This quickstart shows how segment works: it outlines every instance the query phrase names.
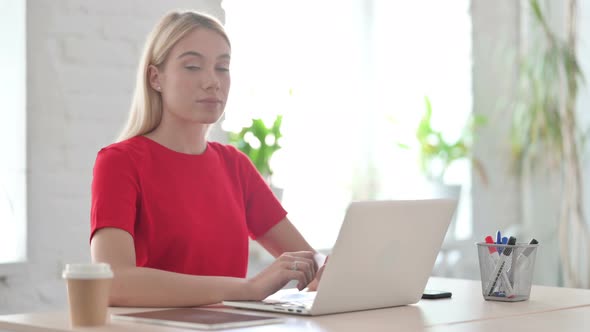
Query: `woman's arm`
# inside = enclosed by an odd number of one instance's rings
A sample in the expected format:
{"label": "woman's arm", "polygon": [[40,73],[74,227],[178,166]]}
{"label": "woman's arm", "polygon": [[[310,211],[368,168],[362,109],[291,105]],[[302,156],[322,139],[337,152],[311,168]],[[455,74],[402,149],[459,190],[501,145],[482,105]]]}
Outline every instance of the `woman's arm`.
{"label": "woman's arm", "polygon": [[93,261],[110,263],[114,276],[109,303],[114,306],[146,306],[161,307],[194,306],[216,303],[226,299],[233,299],[237,300],[248,299],[254,296],[246,279],[225,277],[194,276],[149,268],[137,267],[133,240],[130,234],[120,229],[114,228],[104,228],[97,231],[91,240],[91,253]]}
{"label": "woman's arm", "polygon": [[300,284],[308,284],[311,280],[308,276],[310,272],[302,268],[296,272],[290,268],[294,261],[311,261],[314,255],[308,252],[292,253],[286,253],[282,255],[269,267],[253,278],[248,280],[240,278],[189,275],[142,267],[137,267],[133,240],[130,234],[120,229],[114,228],[102,228],[95,233],[91,242],[92,261],[109,263],[114,273],[114,277],[109,302],[110,306],[167,307],[198,306],[208,304],[218,303],[224,300],[260,300],[275,292],[291,280],[299,280]]}
{"label": "woman's arm", "polygon": [[257,241],[272,255],[276,258],[285,252],[306,251],[316,252],[307,242],[291,222],[286,217],[278,223],[263,235],[257,238]]}

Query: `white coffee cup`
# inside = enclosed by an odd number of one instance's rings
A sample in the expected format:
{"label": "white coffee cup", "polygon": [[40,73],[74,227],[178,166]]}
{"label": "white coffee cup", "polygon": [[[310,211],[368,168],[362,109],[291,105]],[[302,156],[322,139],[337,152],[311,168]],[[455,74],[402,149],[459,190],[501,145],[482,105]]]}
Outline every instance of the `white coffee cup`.
{"label": "white coffee cup", "polygon": [[67,287],[70,316],[70,321],[73,326],[92,326],[103,325],[106,323],[108,302],[113,273],[108,263],[83,263],[81,264],[66,264],[61,277],[67,280]]}

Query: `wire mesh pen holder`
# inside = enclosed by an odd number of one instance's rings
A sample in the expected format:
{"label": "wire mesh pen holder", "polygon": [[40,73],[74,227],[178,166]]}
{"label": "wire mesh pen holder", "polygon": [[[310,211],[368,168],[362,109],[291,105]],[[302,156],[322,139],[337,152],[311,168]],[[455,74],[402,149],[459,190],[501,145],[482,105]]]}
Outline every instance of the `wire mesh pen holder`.
{"label": "wire mesh pen holder", "polygon": [[517,244],[513,245],[495,244],[491,244],[480,242],[477,244],[482,285],[482,293],[485,300],[503,301],[508,302],[524,301],[529,299],[538,244]]}

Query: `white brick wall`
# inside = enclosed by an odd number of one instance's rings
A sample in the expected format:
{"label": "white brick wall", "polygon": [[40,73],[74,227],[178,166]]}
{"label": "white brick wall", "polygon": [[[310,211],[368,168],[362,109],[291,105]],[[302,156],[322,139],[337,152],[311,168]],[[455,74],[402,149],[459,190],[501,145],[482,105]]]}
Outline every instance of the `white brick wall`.
{"label": "white brick wall", "polygon": [[[27,5],[27,62],[28,190],[28,263],[23,270],[0,280],[0,314],[62,308],[66,307],[66,293],[60,273],[64,263],[89,260],[88,238],[89,234],[90,188],[93,162],[99,149],[111,143],[126,119],[135,77],[136,67],[145,38],[158,19],[168,11],[177,8],[188,8],[204,11],[224,20],[220,0],[181,0],[159,1],[130,0],[120,1],[110,0],[94,1],[72,0],[28,0]],[[212,138],[217,138],[215,131]]]}

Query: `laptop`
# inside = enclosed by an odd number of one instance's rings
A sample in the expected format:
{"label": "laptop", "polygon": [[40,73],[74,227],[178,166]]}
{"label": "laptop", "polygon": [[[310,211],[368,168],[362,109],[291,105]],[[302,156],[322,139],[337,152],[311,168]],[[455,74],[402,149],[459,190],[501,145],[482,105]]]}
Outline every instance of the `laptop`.
{"label": "laptop", "polygon": [[456,209],[457,201],[452,199],[362,201],[349,203],[343,223],[316,292],[289,290],[282,290],[262,301],[223,301],[223,305],[240,308],[279,312],[303,315],[320,315],[398,306],[416,303],[420,300],[453,215]]}

